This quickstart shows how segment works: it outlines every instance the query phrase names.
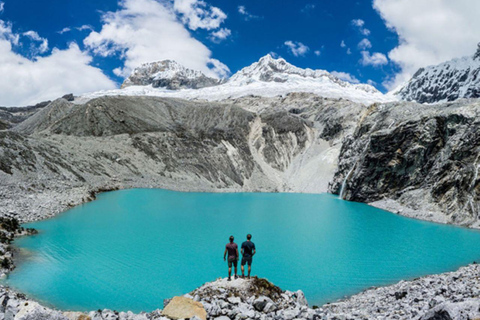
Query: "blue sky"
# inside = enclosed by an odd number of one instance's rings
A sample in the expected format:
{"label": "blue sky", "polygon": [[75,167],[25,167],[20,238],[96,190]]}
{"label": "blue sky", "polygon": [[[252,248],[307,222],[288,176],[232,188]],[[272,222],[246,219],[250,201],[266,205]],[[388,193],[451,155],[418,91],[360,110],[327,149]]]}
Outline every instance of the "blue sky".
{"label": "blue sky", "polygon": [[[404,80],[419,67],[468,53],[476,45],[477,25],[471,31],[472,35],[458,40],[458,34],[445,35],[445,30],[453,30],[440,19],[445,13],[455,18],[455,13],[463,20],[477,19],[468,12],[479,2],[474,0],[459,0],[458,5],[442,0],[433,2],[426,0],[285,0],[281,1],[261,0],[90,0],[0,0],[0,42],[6,43],[5,61],[0,61],[0,71],[10,73],[27,65],[15,78],[19,86],[26,85],[19,94],[29,95],[27,100],[14,97],[2,99],[2,84],[0,80],[0,105],[44,98],[47,89],[36,83],[37,75],[31,73],[38,68],[38,72],[51,73],[51,78],[43,80],[52,83],[48,88],[56,88],[55,94],[71,88],[55,82],[60,76],[79,82],[70,90],[75,92],[114,88],[138,63],[171,58],[189,67],[224,76],[228,68],[232,74],[268,53],[280,56],[296,66],[327,70],[353,82],[371,83],[384,92]],[[422,4],[434,13],[425,16],[425,20],[433,30],[426,32],[418,19],[423,17]],[[439,47],[438,39],[444,40],[445,44]],[[27,72],[28,81],[21,78]],[[39,91],[30,94],[28,88]],[[87,78],[98,77],[93,82]],[[453,41],[462,41],[458,46]]]}

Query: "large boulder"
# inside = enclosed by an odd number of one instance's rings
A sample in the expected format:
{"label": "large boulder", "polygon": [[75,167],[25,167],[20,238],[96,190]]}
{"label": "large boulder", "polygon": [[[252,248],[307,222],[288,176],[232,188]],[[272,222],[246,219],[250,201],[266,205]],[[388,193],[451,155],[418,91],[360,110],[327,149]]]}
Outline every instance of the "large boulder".
{"label": "large boulder", "polygon": [[186,319],[191,318],[195,316],[203,320],[206,320],[207,315],[202,303],[193,300],[189,298],[176,296],[178,297],[174,297],[164,309],[161,314],[172,319]]}

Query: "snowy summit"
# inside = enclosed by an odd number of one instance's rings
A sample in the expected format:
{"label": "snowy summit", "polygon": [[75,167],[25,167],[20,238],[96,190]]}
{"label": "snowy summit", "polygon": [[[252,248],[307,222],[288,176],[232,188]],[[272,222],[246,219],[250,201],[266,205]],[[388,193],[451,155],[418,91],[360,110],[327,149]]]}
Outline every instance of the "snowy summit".
{"label": "snowy summit", "polygon": [[455,59],[437,65],[419,69],[403,88],[397,91],[396,95],[403,100],[414,101],[421,103],[432,103],[452,101],[461,98],[480,98],[480,42],[479,44],[476,53],[472,56]]}
{"label": "snowy summit", "polygon": [[325,70],[302,69],[294,66],[281,58],[275,59],[270,55],[266,55],[257,62],[240,70],[229,79],[225,81],[209,78],[199,71],[188,69],[173,61],[168,60],[145,64],[135,69],[119,90],[101,91],[88,94],[76,99],[81,102],[97,97],[108,95],[119,95],[136,96],[141,95],[171,97],[189,99],[220,100],[230,98],[237,98],[251,95],[267,97],[282,96],[294,92],[304,92],[313,93],[326,98],[343,98],[356,102],[368,104],[376,102],[383,102],[392,100],[370,85],[364,84],[354,84],[341,80]]}

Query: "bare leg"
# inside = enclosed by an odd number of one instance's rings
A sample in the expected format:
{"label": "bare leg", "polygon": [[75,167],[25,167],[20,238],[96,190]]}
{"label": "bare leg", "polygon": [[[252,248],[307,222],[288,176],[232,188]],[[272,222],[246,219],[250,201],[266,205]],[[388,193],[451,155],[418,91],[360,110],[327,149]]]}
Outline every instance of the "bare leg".
{"label": "bare leg", "polygon": [[232,269],[233,268],[229,267],[228,272],[228,278],[232,277],[231,276],[231,273]]}
{"label": "bare leg", "polygon": [[244,267],[245,266],[241,265],[241,269],[242,277],[244,277]]}
{"label": "bare leg", "polygon": [[235,278],[237,278],[237,265],[234,266]]}
{"label": "bare leg", "polygon": [[248,277],[250,277],[251,269],[251,265],[249,265],[248,268]]}

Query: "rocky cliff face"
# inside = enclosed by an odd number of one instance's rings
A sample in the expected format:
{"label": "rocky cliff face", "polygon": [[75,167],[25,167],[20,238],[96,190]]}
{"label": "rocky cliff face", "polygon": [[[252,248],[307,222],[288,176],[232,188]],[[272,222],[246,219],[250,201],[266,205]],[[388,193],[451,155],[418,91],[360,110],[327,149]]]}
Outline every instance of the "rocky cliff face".
{"label": "rocky cliff face", "polygon": [[202,72],[186,68],[175,62],[170,60],[166,60],[157,62],[146,63],[137,68],[135,68],[130,76],[126,79],[122,85],[122,89],[131,86],[146,86],[150,85],[154,88],[165,88],[169,90],[190,89],[197,89],[217,85],[221,82],[217,79],[216,79],[205,76]]}
{"label": "rocky cliff face", "polygon": [[395,94],[401,99],[409,101],[416,101],[420,103],[431,103],[451,101],[461,98],[480,98],[480,43],[477,51],[473,57],[467,57],[456,59],[434,66],[419,69],[408,83]]}
{"label": "rocky cliff face", "polygon": [[308,94],[292,94],[285,98],[246,98],[213,103],[190,102],[185,100],[145,97],[105,97],[93,100],[83,105],[75,105],[63,99],[58,100],[11,130],[0,132],[0,214],[12,214],[23,220],[33,220],[57,213],[69,207],[93,199],[96,191],[135,187],[158,187],[192,191],[275,191],[326,192],[336,166],[341,140],[345,132],[351,132],[365,107],[351,102],[331,100]]}
{"label": "rocky cliff face", "polygon": [[431,106],[422,106],[412,103],[374,105],[360,122],[352,135],[345,138],[340,155],[339,168],[330,186],[330,191],[341,194],[345,199],[371,203],[409,216],[442,222],[473,226],[479,227],[480,181],[478,176],[480,153],[480,103],[476,100],[460,101],[454,103]]}

